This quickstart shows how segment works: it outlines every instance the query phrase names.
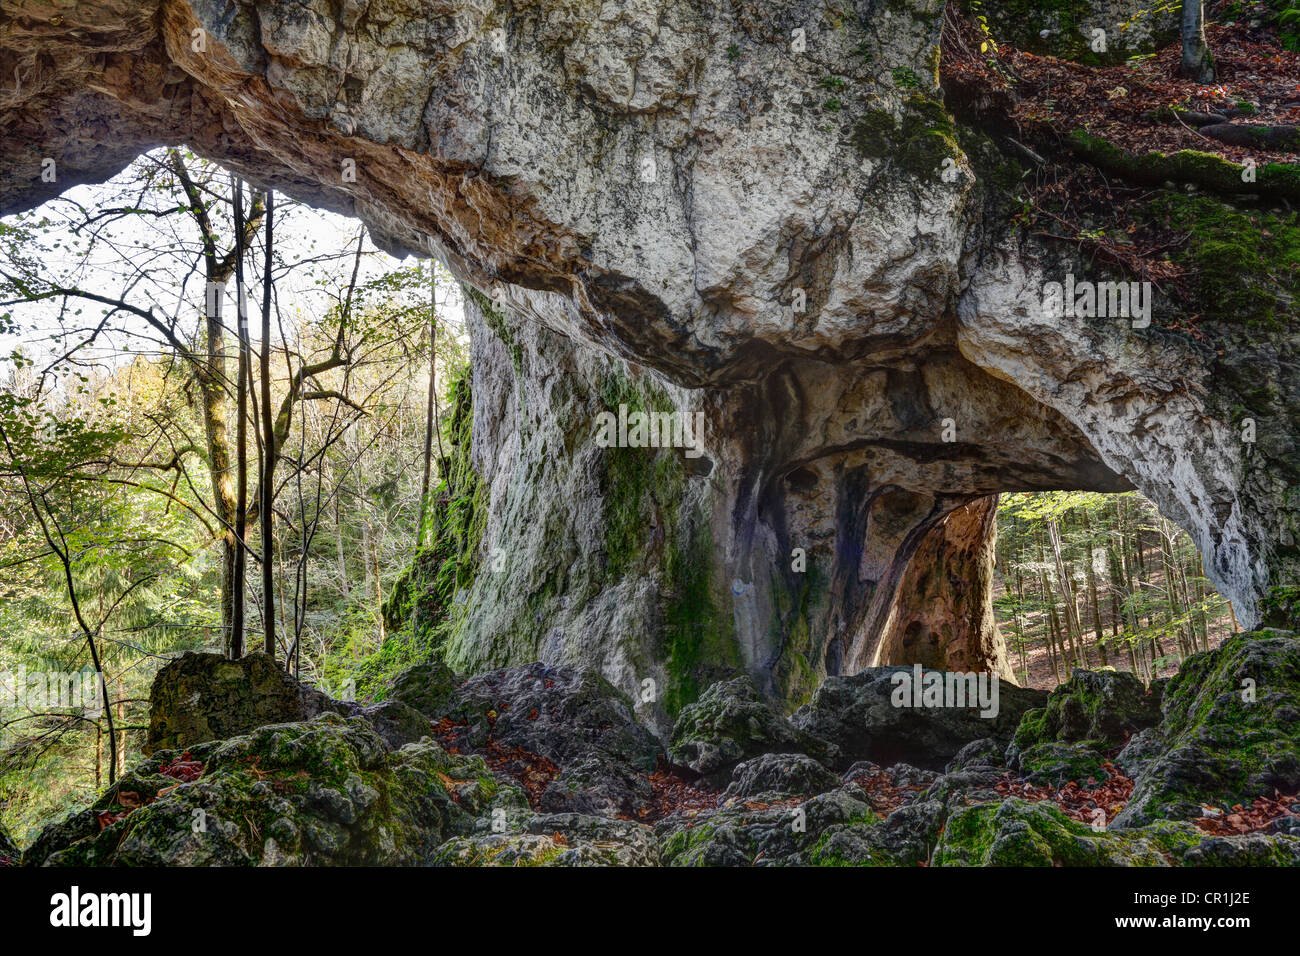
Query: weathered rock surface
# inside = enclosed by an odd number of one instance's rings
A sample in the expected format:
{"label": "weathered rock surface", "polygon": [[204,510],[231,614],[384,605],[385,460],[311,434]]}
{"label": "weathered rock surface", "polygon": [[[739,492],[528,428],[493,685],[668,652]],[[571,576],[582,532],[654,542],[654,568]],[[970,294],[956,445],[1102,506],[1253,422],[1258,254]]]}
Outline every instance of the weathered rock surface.
{"label": "weathered rock surface", "polygon": [[884,766],[903,761],[934,770],[942,767],[969,743],[985,738],[1010,742],[1024,714],[1047,700],[1047,692],[998,683],[996,714],[981,717],[978,702],[972,697],[964,707],[945,706],[937,707],[894,706],[895,673],[912,673],[911,668],[884,667],[868,669],[850,677],[829,677],[810,701],[793,716],[793,724],[802,730],[833,743],[845,760],[870,760]]}
{"label": "weathered rock surface", "polygon": [[811,796],[834,789],[839,785],[839,778],[819,762],[803,754],[764,754],[740,763],[733,772],[732,779],[720,798],[724,802],[735,799],[772,795],[778,798],[794,796]]}
{"label": "weathered rock surface", "polygon": [[[480,758],[452,756],[428,740],[391,753],[364,718],[323,714],[309,722],[264,726],[247,735],[188,748],[188,757],[175,751],[159,751],[112,787],[94,805],[45,830],[23,856],[24,865],[422,865],[447,837],[493,803],[520,805],[523,798],[493,778]],[[175,774],[177,759],[201,763],[201,775],[188,782]]]}
{"label": "weathered rock surface", "polygon": [[829,765],[840,759],[839,751],[826,741],[796,728],[767,704],[747,677],[741,677],[710,686],[696,703],[687,706],[679,717],[673,731],[669,754],[673,761],[715,781],[725,781],[736,765],[749,758],[767,753],[803,753]]}
{"label": "weathered rock surface", "polygon": [[[1296,347],[1289,334],[1231,337],[1232,315],[1200,315],[1205,338],[1111,319],[1063,319],[1042,309],[1043,284],[1093,270],[1074,252],[1010,233],[989,180],[1008,160],[985,134],[960,128],[944,108],[936,70],[945,4],[939,0],[828,6],[806,0],[699,8],[661,0],[588,7],[542,1],[336,7],[322,0],[235,5],[198,0],[111,0],[91,5],[33,3],[1,12],[0,75],[16,79],[0,96],[0,211],[26,209],[77,182],[104,180],[146,146],[183,142],[264,184],[366,220],[387,248],[435,253],[481,295],[468,309],[474,359],[474,441],[488,512],[482,548],[504,552],[507,572],[476,576],[451,641],[449,663],[464,674],[535,660],[597,667],[661,733],[708,684],[742,669],[789,711],[808,701],[822,677],[911,660],[986,671],[1004,666],[975,577],[931,573],[980,555],[969,538],[948,559],[946,516],[1007,489],[1140,489],[1197,539],[1210,576],[1251,628],[1271,587],[1300,585]],[[638,402],[640,408],[703,414],[703,453],[594,446],[594,414]],[[1127,23],[1132,3],[1053,7],[998,2],[993,21],[1073,47],[1085,31]],[[1145,42],[1145,23],[1113,35],[1115,54]],[[1261,434],[1247,456],[1239,421],[1248,412]],[[43,158],[57,159],[57,181],[40,177]]]}
{"label": "weathered rock surface", "polygon": [[1164,683],[1158,680],[1149,689],[1133,675],[1125,672],[1075,670],[1070,679],[1053,690],[1043,707],[1026,712],[1006,753],[1007,764],[1022,770],[1037,780],[1065,781],[1078,778],[1070,774],[1098,775],[1102,753],[1113,753],[1126,745],[1132,736],[1155,726],[1160,720],[1160,707]]}
{"label": "weathered rock surface", "polygon": [[298,683],[271,658],[263,654],[251,654],[239,660],[230,660],[219,654],[187,653],[164,666],[155,678],[150,695],[150,720],[145,751],[182,749],[200,743],[232,737],[268,724],[303,721],[323,712],[350,713],[356,706],[332,700],[313,688]]}
{"label": "weathered rock surface", "polygon": [[[1220,809],[1274,793],[1295,794],[1300,788],[1300,640],[1293,632],[1267,631],[1234,636],[1217,649],[1188,657],[1163,694],[1163,719],[1148,739],[1135,738],[1129,748],[1140,747],[1144,753],[1133,795],[1115,825],[1138,825],[1158,819],[1178,819],[1202,816],[1206,804]],[[1121,753],[1118,759],[1121,766],[1134,756]]]}
{"label": "weathered rock surface", "polygon": [[489,827],[483,827],[471,834],[453,838],[439,848],[432,861],[436,866],[656,866],[660,864],[658,844],[650,827],[632,822],[571,813],[558,814],[534,814],[515,819],[511,833],[492,833]]}
{"label": "weathered rock surface", "polygon": [[[879,866],[1064,865],[1300,865],[1300,797],[1246,833],[1216,835],[1177,817],[1193,800],[1223,806],[1296,790],[1293,704],[1300,638],[1280,631],[1234,637],[1221,649],[1191,658],[1165,694],[1163,721],[1131,738],[1148,748],[1130,805],[1108,827],[1090,823],[1098,808],[1113,816],[1114,791],[1088,793],[1111,776],[1097,745],[1149,705],[1113,674],[1078,672],[1047,707],[1026,710],[1021,722],[1042,734],[1047,712],[1067,718],[1053,723],[1062,735],[1019,751],[1019,771],[1004,765],[1005,738],[982,736],[957,749],[942,773],[905,763],[855,762],[838,776],[827,767],[836,752],[773,711],[746,678],[717,683],[682,713],[682,745],[695,756],[723,754],[711,783],[669,775],[623,697],[596,674],[536,664],[504,669],[454,687],[445,713],[421,715],[448,746],[427,738],[393,750],[367,717],[324,713],[310,721],[265,726],[226,740],[155,753],[88,808],[46,829],[22,856],[26,865],[423,865],[446,866],[861,865]],[[911,747],[931,738],[949,747],[955,727],[939,708],[916,711],[902,730]],[[407,698],[454,683],[437,668],[421,667],[396,682]],[[1256,680],[1254,701],[1237,703],[1240,683]],[[872,718],[873,708],[856,703],[844,712]],[[1049,788],[1075,782],[1069,800]],[[1087,690],[1095,706],[1073,708]]]}
{"label": "weathered rock surface", "polygon": [[473,677],[456,688],[450,704],[441,714],[464,726],[457,729],[458,744],[472,749],[485,747],[491,742],[507,749],[520,748],[564,765],[598,754],[642,772],[653,771],[663,751],[659,741],[636,720],[630,701],[595,671],[536,663],[506,668]]}

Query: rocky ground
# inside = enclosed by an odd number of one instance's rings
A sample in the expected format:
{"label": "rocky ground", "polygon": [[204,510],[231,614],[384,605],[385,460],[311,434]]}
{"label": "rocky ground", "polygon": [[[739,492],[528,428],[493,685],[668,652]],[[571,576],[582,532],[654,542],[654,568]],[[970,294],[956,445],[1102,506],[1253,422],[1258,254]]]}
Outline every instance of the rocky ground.
{"label": "rocky ground", "polygon": [[[771,709],[746,677],[716,683],[681,713],[666,747],[634,718],[632,702],[593,672],[536,663],[461,679],[437,662],[404,672],[381,703],[366,707],[272,687],[263,662],[233,664],[213,655],[188,655],[161,671],[155,687],[154,753],[91,806],[48,828],[22,852],[0,834],[0,857],[27,865],[1273,865],[1300,865],[1300,638],[1294,632],[1267,630],[1234,637],[1212,652],[1194,655],[1177,676],[1147,688],[1127,673],[1082,670],[1051,694],[1002,684],[998,716],[984,719],[973,709],[892,707],[890,667],[827,680],[811,702],[788,719]],[[272,711],[304,719],[256,726],[222,740],[201,740],[219,708],[224,728],[263,721]],[[259,678],[255,693],[233,694],[246,670]]]}

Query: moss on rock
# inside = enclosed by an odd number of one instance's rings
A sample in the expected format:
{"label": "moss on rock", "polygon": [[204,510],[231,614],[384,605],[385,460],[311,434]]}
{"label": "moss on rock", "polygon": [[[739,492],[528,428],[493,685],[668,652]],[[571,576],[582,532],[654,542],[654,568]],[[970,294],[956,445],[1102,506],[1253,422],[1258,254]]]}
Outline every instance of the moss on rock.
{"label": "moss on rock", "polygon": [[311,721],[262,727],[246,735],[190,749],[190,757],[204,764],[202,775],[187,782],[162,773],[180,754],[163,751],[136,768],[87,809],[43,831],[23,858],[27,865],[423,865],[442,840],[496,802],[518,806],[523,798],[494,779],[481,758],[452,755],[428,739],[390,753],[365,719],[324,714]]}
{"label": "moss on rock", "polygon": [[1160,818],[1175,819],[1200,816],[1204,805],[1227,806],[1250,803],[1256,796],[1271,796],[1275,789],[1290,793],[1300,788],[1300,641],[1292,632],[1266,631],[1235,635],[1218,649],[1189,656],[1164,693],[1163,719],[1156,731],[1162,751],[1144,763],[1131,800],[1117,820],[1119,825],[1140,825]]}

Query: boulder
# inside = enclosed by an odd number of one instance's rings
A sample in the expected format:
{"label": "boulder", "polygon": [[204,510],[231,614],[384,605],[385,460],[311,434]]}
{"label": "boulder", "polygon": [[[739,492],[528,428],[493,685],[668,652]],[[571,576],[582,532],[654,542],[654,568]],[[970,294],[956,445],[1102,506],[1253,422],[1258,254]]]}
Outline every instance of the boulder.
{"label": "boulder", "polygon": [[673,728],[669,752],[672,761],[720,784],[725,782],[736,765],[749,758],[768,753],[803,753],[831,766],[840,756],[835,748],[817,736],[798,729],[773,709],[761,696],[750,678],[739,677],[711,684],[697,701],[683,709]]}
{"label": "boulder", "polygon": [[345,714],[355,711],[357,706],[333,700],[317,690],[297,682],[266,654],[257,653],[235,660],[213,653],[187,653],[164,666],[155,677],[150,694],[150,719],[145,748],[146,754],[165,749],[182,749],[200,743],[232,737],[268,724],[307,720],[324,711]]}
{"label": "boulder", "polygon": [[65,866],[424,865],[444,839],[470,826],[493,806],[519,806],[523,801],[518,791],[500,785],[479,758],[451,755],[429,740],[391,752],[366,719],[326,713],[308,722],[264,726],[244,736],[193,747],[186,752],[158,751],[102,795],[91,807],[45,829],[25,854],[23,864]]}
{"label": "boulder", "polygon": [[536,814],[510,820],[508,832],[494,832],[486,824],[470,834],[451,839],[440,847],[431,862],[438,866],[653,866],[659,865],[659,851],[652,829],[642,824],[574,813]]}
{"label": "boulder", "polygon": [[545,757],[563,767],[597,753],[646,773],[655,769],[663,749],[652,733],[638,722],[630,700],[594,670],[536,662],[493,671],[470,678],[457,688],[442,715],[459,725],[456,729],[458,748],[481,749],[491,744],[508,750],[516,748]]}
{"label": "boulder", "polygon": [[[1300,788],[1300,639],[1293,632],[1265,630],[1235,635],[1217,649],[1187,658],[1164,692],[1161,721],[1152,738],[1142,741],[1141,769],[1133,795],[1113,825],[1134,826],[1160,819],[1201,817],[1204,806],[1248,805],[1257,796],[1272,796],[1275,790],[1291,794]],[[1129,763],[1137,754],[1122,753],[1119,760]]]}
{"label": "boulder", "polygon": [[1116,750],[1124,746],[1132,735],[1156,725],[1161,717],[1160,704],[1164,683],[1157,681],[1149,689],[1132,673],[1103,670],[1095,671],[1076,669],[1070,679],[1053,690],[1044,707],[1031,710],[1024,715],[1007,753],[1008,764],[1018,766],[1020,752],[1045,743],[1068,744],[1089,741],[1099,751]]}
{"label": "boulder", "polygon": [[1091,780],[1096,783],[1104,782],[1108,775],[1103,768],[1104,758],[1093,740],[1073,743],[1061,743],[1051,742],[1036,744],[1020,754],[1018,765],[1021,775],[1032,784],[1041,785],[1047,784],[1059,788],[1070,782],[1076,782],[1086,788]]}
{"label": "boulder", "polygon": [[[850,677],[829,677],[817,691],[811,702],[798,710],[792,720],[795,727],[837,746],[844,760],[870,760],[885,766],[903,761],[928,769],[940,769],[970,742],[986,738],[1008,744],[1026,712],[1047,702],[1047,692],[1023,688],[1002,681],[998,684],[996,716],[982,717],[976,707],[933,707],[895,706],[893,702],[894,674],[914,671],[904,667],[872,667]],[[923,674],[945,674],[925,670]]]}
{"label": "boulder", "polygon": [[408,668],[395,678],[387,696],[389,700],[399,701],[435,720],[444,715],[450,707],[455,689],[463,681],[440,660],[433,660]]}
{"label": "boulder", "polygon": [[1300,838],[1281,836],[1208,837],[1192,825],[1182,822],[1160,821],[1140,830],[1102,830],[1071,819],[1050,803],[1012,799],[997,803],[986,803],[957,809],[948,817],[929,865],[934,866],[1141,866],[1202,865],[1211,857],[1235,865],[1295,865],[1300,862]]}
{"label": "boulder", "polygon": [[730,783],[722,795],[722,801],[754,798],[760,795],[779,798],[812,796],[835,789],[840,785],[839,777],[814,759],[802,754],[764,754],[740,763],[735,769]]}

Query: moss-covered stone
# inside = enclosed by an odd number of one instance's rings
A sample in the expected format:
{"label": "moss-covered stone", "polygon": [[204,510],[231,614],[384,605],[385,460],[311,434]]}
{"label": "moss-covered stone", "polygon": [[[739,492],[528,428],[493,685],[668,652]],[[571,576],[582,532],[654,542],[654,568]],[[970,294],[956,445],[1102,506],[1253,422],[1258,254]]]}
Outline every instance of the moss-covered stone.
{"label": "moss-covered stone", "polygon": [[449,840],[440,847],[430,862],[436,866],[514,866],[527,867],[550,866],[654,866],[659,864],[659,850],[651,828],[631,821],[606,819],[582,814],[508,815],[498,819],[505,825],[505,832],[494,832],[486,819],[474,833]]}
{"label": "moss-covered stone", "polygon": [[1292,632],[1264,631],[1233,636],[1218,649],[1189,656],[1164,694],[1163,719],[1157,730],[1162,752],[1146,762],[1130,801],[1116,821],[1119,825],[1140,825],[1160,818],[1175,819],[1201,816],[1203,805],[1226,806],[1249,803],[1257,796],[1271,796],[1275,789],[1290,793],[1300,787],[1300,640]]}
{"label": "moss-covered stone", "polygon": [[711,685],[700,698],[682,711],[674,726],[669,753],[675,762],[723,783],[741,761],[766,753],[802,753],[826,763],[833,762],[838,755],[835,748],[823,740],[795,728],[762,699],[750,678],[740,677]]}
{"label": "moss-covered stone", "polygon": [[921,93],[914,93],[906,98],[900,121],[886,110],[871,110],[855,123],[850,136],[850,142],[857,154],[864,159],[892,159],[913,177],[925,179],[937,179],[944,169],[946,160],[957,161],[964,155],[958,141],[958,130],[954,120],[941,103]]}
{"label": "moss-covered stone", "polygon": [[930,866],[1114,866],[1243,865],[1266,866],[1300,864],[1300,838],[1285,836],[1208,837],[1189,823],[1160,821],[1136,830],[1099,829],[1071,819],[1050,803],[1014,799],[958,809],[948,818]]}
{"label": "moss-covered stone", "polygon": [[[1152,53],[1178,38],[1178,21],[1172,11],[1177,6],[1127,2],[1100,2],[1093,0],[964,0],[962,8],[968,15],[981,17],[992,39],[997,42],[1008,42],[1020,49],[1096,66],[1120,63],[1135,55]],[[1107,42],[1104,50],[1094,48],[1094,29],[1105,29]]]}
{"label": "moss-covered stone", "polygon": [[[1029,711],[1022,718],[1008,751],[1008,761],[1013,767],[1022,760],[1023,753],[1046,744],[1072,744],[1085,741],[1097,751],[1112,750],[1122,747],[1132,735],[1158,723],[1160,719],[1160,695],[1158,690],[1151,692],[1131,673],[1111,671],[1086,671],[1074,670],[1070,679],[1053,690],[1045,707]],[[1040,751],[1040,757],[1046,757],[1049,751]]]}
{"label": "moss-covered stone", "polygon": [[188,653],[164,666],[154,678],[150,698],[150,720],[145,750],[176,749],[246,733],[261,725],[304,720],[326,709],[346,713],[349,708],[294,680],[266,654],[252,654],[235,661],[218,654]]}
{"label": "moss-covered stone", "polygon": [[930,864],[936,866],[1165,866],[1176,861],[1176,855],[1200,843],[1203,834],[1186,824],[1161,824],[1146,831],[1122,833],[1098,829],[1066,817],[1055,805],[1014,799],[960,808],[949,817]]}
{"label": "moss-covered stone", "polygon": [[499,783],[480,758],[451,755],[428,739],[390,753],[365,719],[324,714],[311,721],[267,726],[243,736],[190,749],[190,758],[203,764],[200,777],[186,782],[162,773],[180,754],[161,751],[135,769],[89,808],[43,831],[23,857],[26,865],[422,865],[443,840],[495,804],[517,806],[524,802],[518,792]]}
{"label": "moss-covered stone", "polygon": [[1107,775],[1103,767],[1105,757],[1098,751],[1105,745],[1098,741],[1083,741],[1075,743],[1060,743],[1052,742],[1036,744],[1019,754],[1018,763],[1020,774],[1033,784],[1061,787],[1070,782],[1076,782],[1086,786],[1090,781],[1098,783],[1106,780]]}

